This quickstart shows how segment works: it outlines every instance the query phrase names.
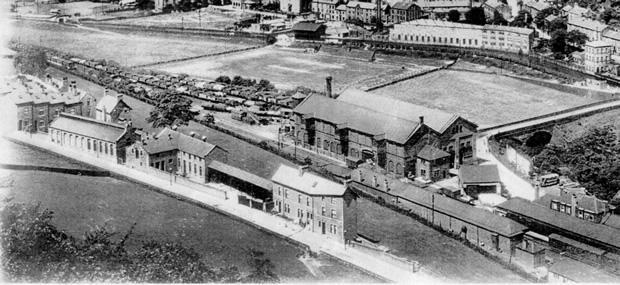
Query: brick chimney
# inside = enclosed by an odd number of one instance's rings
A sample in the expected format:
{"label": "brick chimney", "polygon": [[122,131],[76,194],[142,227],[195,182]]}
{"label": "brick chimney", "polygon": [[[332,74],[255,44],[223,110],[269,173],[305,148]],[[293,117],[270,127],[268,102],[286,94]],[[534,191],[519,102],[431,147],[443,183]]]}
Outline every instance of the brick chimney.
{"label": "brick chimney", "polygon": [[195,132],[193,131],[191,132],[190,133],[190,137],[194,137],[195,136]]}
{"label": "brick chimney", "polygon": [[424,124],[424,116],[419,116],[419,120],[420,124]]}
{"label": "brick chimney", "polygon": [[575,217],[576,215],[576,208],[577,204],[576,200],[576,196],[573,192],[573,194],[571,194],[571,215]]}
{"label": "brick chimney", "polygon": [[332,78],[331,76],[327,76],[326,79],[326,96],[329,98],[333,98],[332,93]]}
{"label": "brick chimney", "polygon": [[207,137],[206,136],[202,136],[201,139],[204,143],[205,142],[207,141]]}
{"label": "brick chimney", "polygon": [[301,165],[303,166],[299,166],[299,176],[302,177],[305,173],[307,171],[308,167],[307,165]]}
{"label": "brick chimney", "polygon": [[123,94],[119,93],[118,92],[116,96],[117,100],[117,101],[121,101],[123,98]]}

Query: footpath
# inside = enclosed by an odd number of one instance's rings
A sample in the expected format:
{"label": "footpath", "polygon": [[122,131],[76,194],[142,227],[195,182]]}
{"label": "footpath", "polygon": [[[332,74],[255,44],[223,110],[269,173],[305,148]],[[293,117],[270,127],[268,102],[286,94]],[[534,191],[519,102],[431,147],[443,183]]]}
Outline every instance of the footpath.
{"label": "footpath", "polygon": [[[221,212],[240,218],[266,230],[306,245],[313,251],[325,253],[377,275],[387,280],[398,283],[408,283],[419,282],[428,283],[445,282],[435,276],[430,276],[424,268],[417,272],[405,270],[373,257],[367,254],[334,241],[326,239],[318,234],[310,232],[278,216],[250,208],[238,203],[238,191],[226,186],[222,186],[215,184],[206,185],[204,192],[177,184],[172,184],[169,180],[158,178],[128,167],[110,162],[93,159],[93,156],[76,150],[65,148],[50,141],[48,136],[43,134],[33,134],[32,137],[28,134],[20,132],[14,132],[6,137],[20,142],[60,154],[67,157],[86,163],[160,189],[175,195],[181,196]],[[227,199],[221,199],[209,193],[209,187],[214,192],[227,191]]]}

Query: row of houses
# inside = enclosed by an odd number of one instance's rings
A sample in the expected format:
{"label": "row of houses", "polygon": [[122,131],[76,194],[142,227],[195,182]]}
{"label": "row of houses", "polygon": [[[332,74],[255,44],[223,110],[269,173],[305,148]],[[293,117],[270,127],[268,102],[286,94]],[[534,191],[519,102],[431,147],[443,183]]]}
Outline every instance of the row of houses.
{"label": "row of houses", "polygon": [[505,26],[488,25],[482,26],[450,22],[446,21],[426,20],[416,20],[395,25],[390,31],[390,40],[396,42],[417,44],[447,46],[453,46],[469,48],[478,48],[498,50],[528,54],[531,50],[534,38],[534,31],[530,29]]}

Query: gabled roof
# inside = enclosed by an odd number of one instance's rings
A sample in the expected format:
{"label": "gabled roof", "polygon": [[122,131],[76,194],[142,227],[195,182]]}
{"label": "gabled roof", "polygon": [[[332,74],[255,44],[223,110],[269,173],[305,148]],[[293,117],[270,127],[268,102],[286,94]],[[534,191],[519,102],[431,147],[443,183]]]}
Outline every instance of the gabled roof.
{"label": "gabled roof", "polygon": [[540,11],[550,6],[548,3],[544,2],[541,1],[541,2],[530,0],[523,5],[526,6],[527,6],[535,9],[539,11]]}
{"label": "gabled roof", "polygon": [[489,0],[485,2],[484,5],[486,5],[495,9],[496,8],[500,6],[507,6],[507,4],[501,2],[496,0]]}
{"label": "gabled roof", "polygon": [[167,128],[165,128],[155,137],[143,140],[142,145],[145,151],[150,154],[154,154],[174,150],[180,150],[203,158],[216,148],[218,146],[203,141],[198,138],[195,138]]}
{"label": "gabled roof", "polygon": [[[345,5],[350,8],[354,8],[358,6],[363,9],[368,9],[372,10],[376,9],[377,5],[376,3],[364,2],[354,1],[350,1]],[[382,10],[384,10],[389,6],[386,4],[382,4],[381,7]]]}
{"label": "gabled roof", "polygon": [[346,4],[340,4],[342,5],[338,5],[336,8],[336,10],[343,11],[345,11],[347,6]]}
{"label": "gabled roof", "polygon": [[210,163],[208,167],[226,174],[241,180],[271,191],[272,191],[272,182],[268,180],[247,172],[238,168],[223,163],[215,160]]}
{"label": "gabled roof", "polygon": [[[296,92],[293,96],[292,94],[291,98],[296,99],[303,99],[307,97],[308,96],[304,94],[298,91],[299,92]],[[287,98],[285,97],[281,99]],[[278,99],[280,98],[275,98]]]}
{"label": "gabled roof", "polygon": [[609,38],[615,40],[620,40],[620,32],[611,29],[607,29],[603,31],[602,36],[604,38]]}
{"label": "gabled roof", "polygon": [[342,196],[346,190],[346,186],[342,184],[331,181],[308,172],[309,171],[304,171],[303,175],[300,175],[300,170],[296,168],[290,167],[285,165],[281,165],[272,178],[273,182],[286,186],[312,196]]}
{"label": "gabled roof", "polygon": [[64,131],[109,142],[116,142],[126,133],[126,127],[122,125],[96,120],[91,118],[73,115],[65,113],[60,113],[59,117],[54,120],[50,126],[50,128]]}
{"label": "gabled roof", "polygon": [[418,122],[406,120],[370,109],[338,100],[332,99],[318,94],[314,94],[309,96],[294,109],[295,113],[304,115],[305,118],[313,118],[318,119],[342,126],[338,128],[347,128],[370,135],[385,135],[385,138],[396,143],[404,144],[421,127]]}
{"label": "gabled roof", "polygon": [[409,9],[413,6],[417,6],[415,3],[411,2],[400,1],[400,2],[395,3],[392,7],[392,9],[404,10],[408,10]]}
{"label": "gabled roof", "polygon": [[96,110],[101,110],[101,111],[105,110],[107,114],[111,113],[121,100],[118,100],[117,96],[106,95],[97,103]]}
{"label": "gabled roof", "polygon": [[362,107],[374,110],[379,112],[411,121],[419,122],[420,116],[424,116],[424,124],[436,131],[440,133],[444,131],[455,121],[460,117],[437,109],[433,109],[418,105],[413,104],[368,92],[353,88],[349,88],[340,94],[337,100]]}
{"label": "gabled roof", "polygon": [[569,27],[571,25],[584,28],[595,31],[601,32],[609,26],[607,25],[597,21],[579,17],[568,18],[568,23]]}
{"label": "gabled roof", "polygon": [[462,183],[496,183],[501,181],[499,175],[497,165],[464,165],[459,168],[459,177]]}
{"label": "gabled roof", "polygon": [[553,210],[548,207],[542,206],[536,203],[531,202],[521,198],[513,198],[497,206],[497,208],[509,211],[521,216],[533,219],[545,224],[552,225],[558,228],[579,236],[586,240],[595,240],[599,242],[613,247],[620,248],[620,230],[602,224],[598,224],[584,220]]}
{"label": "gabled roof", "polygon": [[299,31],[316,32],[321,28],[322,24],[313,23],[307,22],[302,22],[295,24],[292,29],[294,31]]}
{"label": "gabled roof", "polygon": [[[592,195],[577,194],[575,200],[578,208],[584,209],[589,211],[593,213],[599,214],[606,211],[607,205],[605,201],[599,199]],[[549,207],[552,200],[558,201],[571,206],[572,200],[570,192],[569,194],[563,194],[559,196],[548,194],[535,201],[541,205]]]}
{"label": "gabled roof", "polygon": [[450,156],[450,154],[446,152],[431,145],[425,145],[423,149],[417,154],[417,157],[421,158],[428,161],[431,161]]}
{"label": "gabled roof", "polygon": [[556,19],[558,19],[558,17],[554,15],[548,15],[545,19],[546,21],[551,22]]}

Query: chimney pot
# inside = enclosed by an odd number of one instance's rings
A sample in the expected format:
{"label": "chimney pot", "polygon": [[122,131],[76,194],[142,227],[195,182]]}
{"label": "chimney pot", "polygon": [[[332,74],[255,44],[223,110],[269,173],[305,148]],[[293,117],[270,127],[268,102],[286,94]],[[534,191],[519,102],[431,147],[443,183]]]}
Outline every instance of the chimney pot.
{"label": "chimney pot", "polygon": [[301,165],[303,166],[299,166],[299,175],[300,177],[304,175],[308,168],[308,166],[306,165]]}
{"label": "chimney pot", "polygon": [[195,132],[193,130],[191,133],[190,131],[190,136],[193,137],[195,136]]}
{"label": "chimney pot", "polygon": [[329,98],[333,98],[332,93],[332,78],[331,76],[327,76],[326,79],[326,96]]}
{"label": "chimney pot", "polygon": [[202,136],[201,140],[202,138],[202,141],[206,142],[207,141],[207,137],[206,136]]}

